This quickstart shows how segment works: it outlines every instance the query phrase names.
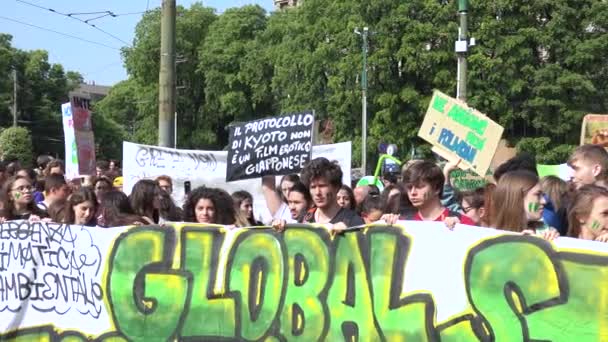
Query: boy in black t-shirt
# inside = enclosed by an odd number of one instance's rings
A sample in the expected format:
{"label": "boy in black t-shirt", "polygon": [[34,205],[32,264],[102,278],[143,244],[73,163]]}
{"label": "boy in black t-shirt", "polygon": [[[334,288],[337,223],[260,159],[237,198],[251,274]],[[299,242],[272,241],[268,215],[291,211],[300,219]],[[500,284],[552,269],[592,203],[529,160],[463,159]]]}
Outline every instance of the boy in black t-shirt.
{"label": "boy in black t-shirt", "polygon": [[328,223],[333,224],[332,231],[337,232],[341,231],[349,227],[359,226],[364,224],[363,219],[353,210],[342,208],[337,204],[337,195],[342,185],[342,171],[336,162],[331,162],[325,158],[316,158],[309,162],[303,169],[301,175],[301,180],[309,189],[315,207],[307,212],[303,222],[326,224]]}

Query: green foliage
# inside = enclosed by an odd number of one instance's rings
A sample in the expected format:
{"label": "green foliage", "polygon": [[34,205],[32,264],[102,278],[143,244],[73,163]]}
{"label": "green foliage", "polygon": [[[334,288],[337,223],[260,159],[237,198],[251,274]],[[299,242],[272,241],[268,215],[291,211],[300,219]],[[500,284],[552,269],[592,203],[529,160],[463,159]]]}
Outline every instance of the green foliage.
{"label": "green foliage", "polygon": [[68,101],[68,93],[82,82],[82,77],[79,73],[70,71],[66,73],[61,65],[48,63],[48,52],[41,50],[26,51],[15,48],[11,45],[12,36],[0,33],[0,127],[12,126],[13,120],[11,109],[13,101],[13,69],[17,70],[17,107],[18,125],[27,127],[31,134],[31,147],[34,155],[43,154],[62,155],[64,151],[63,132],[61,118],[61,104]]}
{"label": "green foliage", "polygon": [[527,152],[535,156],[537,163],[551,165],[564,163],[576,146],[574,145],[562,144],[556,146],[549,137],[541,137],[537,138],[522,138],[516,146],[517,152]]}
{"label": "green foliage", "polygon": [[0,153],[0,158],[5,161],[18,160],[22,166],[27,167],[31,166],[33,159],[32,140],[30,132],[27,128],[19,127],[10,127],[3,130],[0,134],[0,146],[2,146]]}
{"label": "green foliage", "polygon": [[122,144],[124,140],[128,140],[128,135],[124,128],[115,121],[102,115],[93,115],[93,127],[95,135],[95,143],[97,147],[97,151],[96,158],[106,160],[113,159],[122,160]]}
{"label": "green foliage", "polygon": [[[359,163],[361,147],[361,101],[362,39],[352,31],[356,28],[370,27],[368,62],[368,160],[373,161],[379,142],[396,143],[404,158],[410,149],[422,145],[417,133],[434,88],[453,95],[456,88],[456,57],[453,50],[458,31],[457,1],[417,0],[346,0],[342,1],[306,0],[299,8],[267,14],[258,5],[235,8],[219,14],[197,2],[189,8],[179,7],[177,21],[178,145],[185,148],[222,149],[227,142],[227,125],[234,121],[242,121],[307,109],[314,109],[318,119],[331,119],[334,123],[336,141],[352,140],[354,165]],[[563,162],[572,146],[578,142],[582,116],[587,113],[608,113],[608,67],[604,56],[608,55],[608,3],[600,0],[565,0],[543,1],[499,0],[493,1],[471,0],[469,30],[478,43],[469,54],[468,94],[469,104],[505,126],[505,138],[515,143],[522,139],[518,148],[537,154],[539,162]],[[160,52],[160,12],[154,11],[145,15],[137,26],[134,46],[123,51],[130,79],[116,85],[108,97],[98,104],[96,111],[124,125],[130,138],[143,143],[156,143],[158,106],[158,56]]]}

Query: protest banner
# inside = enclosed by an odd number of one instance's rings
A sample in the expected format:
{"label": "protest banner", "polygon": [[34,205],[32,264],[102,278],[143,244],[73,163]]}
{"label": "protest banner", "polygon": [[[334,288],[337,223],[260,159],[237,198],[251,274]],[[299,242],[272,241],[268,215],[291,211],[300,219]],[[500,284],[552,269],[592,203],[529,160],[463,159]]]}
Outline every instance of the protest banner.
{"label": "protest banner", "polygon": [[321,226],[288,226],[283,234],[270,229],[228,229],[220,226],[175,224],[104,229],[42,223],[10,222],[0,225],[0,242],[3,246],[0,261],[0,340],[16,339],[54,341],[149,341],[203,340],[274,341],[285,340],[326,341],[603,341],[608,340],[607,283],[608,244],[565,238],[549,242],[536,237],[459,225],[451,232],[440,222],[401,221],[392,226],[372,225],[333,236]]}
{"label": "protest banner", "polygon": [[573,170],[570,166],[566,164],[554,165],[549,165],[537,164],[536,166],[539,177],[542,178],[548,176],[555,176],[560,178],[565,181],[570,181],[573,174]]}
{"label": "protest banner", "polygon": [[[128,142],[123,142],[123,162],[124,192],[129,194],[134,184],[141,179],[154,179],[161,175],[168,175],[173,179],[174,187],[173,197],[178,203],[182,203],[184,199],[184,181],[190,181],[193,189],[199,186],[220,187],[230,193],[240,190],[250,191],[254,198],[254,212],[262,217],[257,219],[265,223],[270,217],[261,189],[261,179],[250,179],[231,182],[226,182],[225,178],[227,166],[227,151],[219,151],[184,150],[145,145],[141,145]],[[343,171],[343,183],[350,185],[351,159],[351,142],[313,146],[312,151],[313,158],[324,157],[338,162]]]}
{"label": "protest banner", "polygon": [[314,126],[314,114],[310,112],[302,112],[284,116],[262,119],[230,126],[229,145],[226,173],[226,182],[254,178],[259,178],[266,175],[285,175],[299,172],[303,166],[311,159],[313,130]]}
{"label": "protest banner", "polygon": [[67,179],[72,179],[86,175],[94,175],[96,170],[96,165],[94,135],[92,129],[92,123],[91,112],[89,108],[89,100],[77,95],[72,95],[69,103],[62,104],[62,117],[64,133],[65,152],[66,174]]}
{"label": "protest banner", "polygon": [[588,144],[592,144],[599,145],[605,148],[608,148],[608,115],[592,114],[587,114],[583,119],[581,133],[581,138],[580,145]]}
{"label": "protest banner", "polygon": [[479,175],[485,176],[490,165],[504,130],[502,127],[480,112],[468,107],[465,103],[450,97],[438,91],[435,91],[418,134],[422,138],[434,146],[433,151],[449,160],[461,159],[462,169],[470,168]]}

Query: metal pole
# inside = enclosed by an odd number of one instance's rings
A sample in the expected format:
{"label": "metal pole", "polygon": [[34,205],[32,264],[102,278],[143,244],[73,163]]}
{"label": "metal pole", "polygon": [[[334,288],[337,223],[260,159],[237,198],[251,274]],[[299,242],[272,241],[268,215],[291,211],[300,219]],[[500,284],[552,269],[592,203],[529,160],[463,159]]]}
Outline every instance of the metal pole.
{"label": "metal pole", "polygon": [[362,35],[363,41],[363,59],[362,80],[361,84],[362,88],[362,158],[362,170],[364,175],[366,174],[367,166],[366,160],[367,148],[367,85],[367,65],[368,43],[368,35],[369,31],[368,27],[364,27]]}
{"label": "metal pole", "polygon": [[459,42],[465,42],[464,49],[457,52],[458,58],[457,83],[457,98],[462,101],[466,102],[467,98],[467,62],[468,38],[467,39],[468,31],[467,15],[468,11],[468,0],[459,0],[459,11],[460,25],[458,38]]}
{"label": "metal pole", "polygon": [[158,142],[159,146],[170,147],[174,140],[173,133],[174,135],[174,122],[173,117],[176,110],[176,101],[175,48],[176,7],[176,0],[162,0],[161,21],[161,50],[159,80],[159,138]]}
{"label": "metal pole", "polygon": [[174,148],[177,148],[177,121],[178,119],[177,112],[175,112],[174,121]]}
{"label": "metal pole", "polygon": [[14,127],[17,127],[17,107],[18,109],[17,102],[17,82],[18,84],[17,77],[17,70],[13,68],[13,104],[12,108],[13,124]]}

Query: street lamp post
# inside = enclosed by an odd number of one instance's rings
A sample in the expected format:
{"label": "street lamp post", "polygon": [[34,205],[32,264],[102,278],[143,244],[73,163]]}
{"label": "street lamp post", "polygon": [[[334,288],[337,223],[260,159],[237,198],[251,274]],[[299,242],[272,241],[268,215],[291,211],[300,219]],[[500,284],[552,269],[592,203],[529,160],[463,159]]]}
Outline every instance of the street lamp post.
{"label": "street lamp post", "polygon": [[467,36],[468,32],[468,24],[467,20],[468,8],[468,0],[458,0],[460,24],[458,38],[455,49],[458,56],[457,83],[457,98],[462,101],[467,101],[467,55],[469,44]]}
{"label": "street lamp post", "polygon": [[363,43],[362,47],[363,57],[363,62],[361,82],[362,100],[362,145],[361,168],[364,175],[365,175],[367,170],[366,166],[367,140],[367,65],[368,43],[369,29],[368,27],[364,27],[362,32],[355,28],[355,33],[362,36]]}

